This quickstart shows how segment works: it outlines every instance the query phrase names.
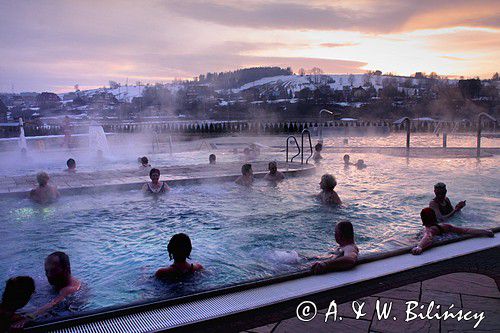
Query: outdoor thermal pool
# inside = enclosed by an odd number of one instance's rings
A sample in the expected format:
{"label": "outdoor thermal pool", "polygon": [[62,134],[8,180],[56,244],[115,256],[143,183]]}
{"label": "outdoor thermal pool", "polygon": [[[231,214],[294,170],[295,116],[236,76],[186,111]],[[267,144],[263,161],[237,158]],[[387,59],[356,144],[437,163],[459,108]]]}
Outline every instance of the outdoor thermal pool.
{"label": "outdoor thermal pool", "polygon": [[[144,195],[138,190],[87,195],[64,196],[58,203],[44,208],[33,204],[27,199],[4,198],[0,204],[0,254],[0,281],[16,275],[31,275],[36,279],[37,291],[27,309],[41,305],[54,295],[44,276],[43,264],[45,256],[58,249],[70,255],[73,274],[84,282],[83,290],[56,309],[50,316],[57,316],[77,311],[92,310],[139,301],[172,297],[305,269],[310,262],[303,258],[326,254],[335,246],[333,231],[335,222],[346,218],[354,224],[357,242],[362,254],[381,252],[414,243],[421,228],[419,213],[433,196],[433,184],[439,181],[447,183],[452,204],[466,198],[467,206],[453,222],[457,224],[479,227],[499,226],[498,211],[500,207],[500,176],[498,172],[499,156],[481,159],[408,159],[375,154],[351,154],[351,160],[364,159],[368,167],[362,171],[352,167],[344,168],[341,154],[324,153],[316,174],[288,179],[274,187],[258,179],[252,188],[240,187],[231,182],[207,183],[200,185],[174,185],[171,192],[157,199]],[[171,236],[179,232],[188,233],[193,243],[192,259],[203,264],[206,270],[192,278],[178,283],[159,282],[152,277],[157,268],[169,265],[167,244]],[[343,208],[322,207],[312,196],[320,191],[318,184],[322,173],[333,173],[338,179],[337,190],[344,203]]]}

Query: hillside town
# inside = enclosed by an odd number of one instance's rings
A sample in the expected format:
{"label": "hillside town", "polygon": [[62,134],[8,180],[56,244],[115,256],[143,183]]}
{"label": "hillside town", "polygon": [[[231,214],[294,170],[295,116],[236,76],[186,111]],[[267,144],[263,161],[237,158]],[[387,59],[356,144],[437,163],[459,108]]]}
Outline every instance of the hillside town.
{"label": "hillside town", "polygon": [[0,93],[0,122],[15,122],[20,117],[33,123],[46,124],[56,123],[68,115],[73,121],[95,119],[140,121],[147,119],[173,120],[178,119],[228,120],[245,119],[269,119],[278,120],[307,119],[316,117],[318,110],[328,108],[345,117],[351,117],[367,120],[396,119],[403,116],[418,117],[431,117],[444,120],[470,119],[480,112],[487,112],[495,116],[499,113],[500,81],[497,72],[489,80],[471,79],[448,79],[433,73],[427,75],[419,71],[409,78],[373,71],[362,74],[324,74],[318,67],[307,71],[301,68],[296,74],[290,68],[268,67],[259,67],[239,70],[232,72],[210,73],[188,80],[169,83],[144,84],[139,81],[132,85],[110,81],[107,87],[89,90],[80,90],[76,84],[74,90],[64,93],[44,92]]}

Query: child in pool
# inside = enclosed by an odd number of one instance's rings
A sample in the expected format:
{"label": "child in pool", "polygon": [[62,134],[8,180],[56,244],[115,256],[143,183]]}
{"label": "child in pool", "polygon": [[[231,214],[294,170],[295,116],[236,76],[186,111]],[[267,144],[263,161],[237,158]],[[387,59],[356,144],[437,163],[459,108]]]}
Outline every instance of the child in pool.
{"label": "child in pool", "polygon": [[322,192],[317,195],[317,198],[324,204],[330,204],[341,205],[342,201],[334,189],[337,184],[336,180],[334,176],[330,174],[324,174],[321,179],[319,184]]}
{"label": "child in pool", "polygon": [[173,236],[169,242],[167,249],[168,251],[170,260],[174,259],[174,263],[168,267],[158,269],[155,274],[156,278],[163,279],[173,279],[178,278],[192,274],[197,271],[203,270],[203,266],[198,263],[190,263],[185,259],[190,259],[190,255],[192,250],[192,245],[189,236],[183,233],[180,233]]}
{"label": "child in pool", "polygon": [[440,235],[446,233],[450,233],[478,235],[492,237],[494,237],[494,233],[490,230],[480,229],[466,228],[462,228],[454,226],[450,224],[438,224],[438,220],[435,211],[431,208],[424,208],[420,214],[423,224],[425,228],[423,237],[419,243],[411,250],[412,254],[417,255],[421,254],[423,251],[431,246],[434,236]]}
{"label": "child in pool", "polygon": [[339,246],[339,254],[333,258],[326,261],[317,262],[312,265],[311,270],[313,274],[320,274],[333,271],[348,270],[356,265],[358,258],[359,250],[354,240],[354,233],[352,224],[348,221],[342,221],[337,223],[335,229],[335,239]]}
{"label": "child in pool", "polygon": [[142,189],[144,193],[149,194],[161,194],[166,192],[170,190],[170,189],[166,182],[162,181],[161,182],[159,181],[160,177],[160,170],[155,168],[152,168],[149,173],[149,174],[151,181],[143,185]]}

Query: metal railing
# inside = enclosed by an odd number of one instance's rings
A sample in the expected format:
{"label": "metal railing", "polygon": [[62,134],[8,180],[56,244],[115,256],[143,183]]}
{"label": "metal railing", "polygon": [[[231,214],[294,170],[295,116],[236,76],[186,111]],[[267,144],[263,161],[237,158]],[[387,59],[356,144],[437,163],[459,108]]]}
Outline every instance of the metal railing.
{"label": "metal railing", "polygon": [[484,116],[485,117],[489,119],[495,123],[497,122],[496,118],[495,118],[488,114],[484,112],[478,115],[477,120],[478,124],[476,125],[478,126],[477,131],[477,144],[476,155],[478,159],[480,157],[481,143],[482,124],[481,120]]}
{"label": "metal railing", "polygon": [[305,163],[304,162],[304,134],[307,134],[309,140],[310,152],[310,156],[306,159],[306,163],[307,165],[309,160],[313,155],[313,151],[311,137],[310,131],[308,129],[304,129],[301,134],[301,164]]}
{"label": "metal railing", "polygon": [[288,164],[289,148],[289,140],[293,139],[295,142],[296,146],[298,150],[298,153],[291,158],[290,161],[291,162],[293,162],[293,159],[298,156],[301,152],[301,150],[298,144],[298,142],[295,136],[291,135],[287,137],[286,142],[286,161]]}

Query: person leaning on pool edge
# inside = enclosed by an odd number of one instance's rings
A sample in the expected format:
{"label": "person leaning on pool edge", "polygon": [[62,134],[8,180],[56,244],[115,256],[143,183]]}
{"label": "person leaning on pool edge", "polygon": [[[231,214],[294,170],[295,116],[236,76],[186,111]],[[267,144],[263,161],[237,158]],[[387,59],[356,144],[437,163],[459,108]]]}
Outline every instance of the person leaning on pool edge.
{"label": "person leaning on pool edge", "polygon": [[352,223],[348,221],[341,221],[335,225],[335,239],[339,246],[338,253],[334,258],[324,261],[314,263],[311,268],[311,272],[314,274],[320,274],[328,272],[346,270],[350,269],[356,265],[358,259],[359,251],[354,239],[354,232]]}
{"label": "person leaning on pool edge", "polygon": [[422,238],[418,244],[411,250],[412,254],[417,255],[421,254],[424,250],[432,246],[434,236],[441,235],[441,234],[448,233],[467,234],[485,236],[490,237],[494,237],[494,233],[490,230],[483,229],[463,228],[457,227],[450,224],[446,224],[444,223],[438,224],[438,220],[435,212],[432,208],[428,207],[423,209],[420,214],[423,226],[425,227],[424,234]]}
{"label": "person leaning on pool edge", "polygon": [[71,274],[71,269],[69,257],[66,253],[57,251],[50,254],[45,260],[44,266],[47,279],[50,285],[52,285],[58,294],[54,299],[37,310],[33,315],[33,318],[44,313],[63,301],[67,297],[81,289],[81,282]]}
{"label": "person leaning on pool edge", "polygon": [[435,198],[434,198],[429,202],[429,207],[433,209],[436,214],[438,221],[444,221],[452,217],[456,213],[461,211],[466,205],[466,201],[460,201],[454,209],[449,199],[446,195],[447,193],[447,189],[445,183],[440,182],[434,185]]}

